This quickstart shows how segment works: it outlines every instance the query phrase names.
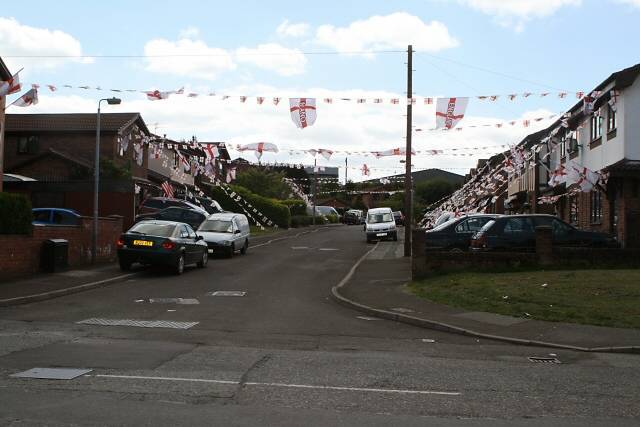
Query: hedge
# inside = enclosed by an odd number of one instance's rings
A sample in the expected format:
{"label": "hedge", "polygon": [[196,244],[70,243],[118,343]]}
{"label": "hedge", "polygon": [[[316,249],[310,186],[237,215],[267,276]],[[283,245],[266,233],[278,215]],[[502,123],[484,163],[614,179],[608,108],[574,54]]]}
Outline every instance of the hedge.
{"label": "hedge", "polygon": [[32,231],[32,223],[33,219],[31,202],[24,195],[2,192],[0,195],[0,234],[30,234]]}
{"label": "hedge", "polygon": [[281,203],[289,207],[292,216],[302,216],[307,215],[306,210],[307,206],[305,201],[301,199],[289,199],[287,200],[282,200]]}
{"label": "hedge", "polygon": [[308,215],[295,215],[291,217],[291,226],[295,228],[308,226],[313,224],[313,217]]}
{"label": "hedge", "polygon": [[[291,215],[288,207],[284,205],[277,200],[263,197],[251,192],[244,187],[232,185],[230,190],[238,194],[269,219],[282,228],[289,228],[291,220]],[[212,196],[222,207],[225,210],[233,212],[244,213],[243,209],[244,205],[231,199],[219,186],[212,189]]]}

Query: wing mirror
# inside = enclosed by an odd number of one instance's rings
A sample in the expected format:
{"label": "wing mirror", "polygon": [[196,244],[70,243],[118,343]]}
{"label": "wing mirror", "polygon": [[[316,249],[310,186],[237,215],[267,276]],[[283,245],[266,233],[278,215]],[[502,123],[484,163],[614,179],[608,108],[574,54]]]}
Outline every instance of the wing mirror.
{"label": "wing mirror", "polygon": [[234,231],[234,234],[240,234],[241,232],[241,230],[237,229]]}
{"label": "wing mirror", "polygon": [[196,235],[196,236],[195,240],[198,241],[205,239],[202,237],[204,236],[198,235]]}

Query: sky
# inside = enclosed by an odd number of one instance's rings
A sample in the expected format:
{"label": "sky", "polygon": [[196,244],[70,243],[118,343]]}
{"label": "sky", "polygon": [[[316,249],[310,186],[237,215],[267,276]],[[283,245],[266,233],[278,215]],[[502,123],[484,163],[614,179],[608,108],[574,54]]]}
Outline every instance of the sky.
{"label": "sky", "polygon": [[[20,71],[20,78],[26,88],[39,83],[39,104],[28,108],[11,107],[6,113],[47,113],[96,112],[99,99],[116,95],[122,98],[121,106],[103,105],[102,112],[140,112],[151,131],[175,140],[196,136],[199,141],[224,141],[230,144],[273,142],[281,152],[264,154],[262,161],[314,164],[311,154],[291,154],[286,150],[381,151],[405,146],[406,105],[391,105],[389,99],[407,97],[407,45],[413,45],[413,91],[419,102],[413,107],[413,127],[413,148],[446,150],[438,156],[415,155],[414,169],[439,168],[464,175],[480,158],[486,158],[553,122],[550,116],[563,113],[577,102],[575,92],[588,92],[614,72],[640,62],[640,0],[368,0],[307,2],[279,1],[126,1],[92,2],[61,0],[56,2],[23,0],[18,7],[0,14],[0,55],[12,72]],[[342,166],[348,156],[350,180],[360,180],[403,172],[401,157],[376,157],[336,153],[328,160],[318,155],[318,165]],[[460,131],[428,131],[435,126],[435,106],[422,103],[422,97],[453,97],[471,97]],[[296,129],[288,110],[288,97],[317,98],[317,119],[313,127]],[[184,87],[185,95],[172,95],[166,100],[148,101],[142,90],[172,91]],[[232,157],[241,156],[255,162],[253,154],[231,151]],[[342,101],[338,98],[367,98],[366,104]],[[496,101],[475,99],[480,96],[501,95]],[[497,128],[495,124],[517,120],[516,125]],[[533,93],[510,101],[507,94]],[[523,119],[546,118],[524,127]],[[364,177],[360,170],[366,163],[372,175]],[[112,92],[108,89],[134,89],[138,92]],[[274,96],[284,99],[276,107],[271,100]],[[334,104],[323,104],[323,98],[335,98]],[[372,98],[383,98],[383,104],[372,104]],[[46,88],[49,83],[59,88],[55,93]],[[258,96],[267,98],[261,106],[255,101]],[[193,99],[186,95],[191,92],[201,95]],[[239,96],[250,97],[241,104]]]}

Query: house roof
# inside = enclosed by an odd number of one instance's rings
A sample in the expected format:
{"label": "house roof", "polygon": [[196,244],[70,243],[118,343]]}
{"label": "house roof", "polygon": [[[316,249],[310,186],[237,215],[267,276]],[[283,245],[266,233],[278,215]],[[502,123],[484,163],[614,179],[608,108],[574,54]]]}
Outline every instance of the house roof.
{"label": "house roof", "polygon": [[18,163],[11,167],[11,170],[17,170],[24,166],[38,161],[43,158],[51,156],[57,157],[69,162],[70,162],[91,170],[93,169],[93,165],[85,160],[79,158],[73,157],[65,153],[59,151],[52,148],[49,149],[35,156]]}
{"label": "house roof", "polygon": [[5,81],[6,81],[12,77],[12,75],[8,68],[0,56],[0,80]]}
{"label": "house roof", "polygon": [[[49,131],[54,132],[85,132],[90,131],[95,132],[97,124],[97,115],[94,113],[65,113],[61,114],[6,114],[5,130],[9,132]],[[136,122],[148,135],[150,133],[140,114],[135,112],[127,113],[101,113],[100,122],[101,130],[105,132],[119,132]]]}

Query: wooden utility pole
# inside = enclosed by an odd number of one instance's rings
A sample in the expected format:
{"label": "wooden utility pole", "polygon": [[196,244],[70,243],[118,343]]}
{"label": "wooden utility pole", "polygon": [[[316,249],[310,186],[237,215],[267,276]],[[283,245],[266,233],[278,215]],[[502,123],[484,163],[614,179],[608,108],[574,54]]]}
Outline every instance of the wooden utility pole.
{"label": "wooden utility pole", "polygon": [[404,257],[411,257],[411,250],[412,246],[411,242],[413,217],[412,210],[412,177],[411,173],[412,157],[412,106],[413,102],[412,97],[412,45],[408,45],[407,80],[407,114],[406,131],[405,182],[404,206],[405,224]]}

